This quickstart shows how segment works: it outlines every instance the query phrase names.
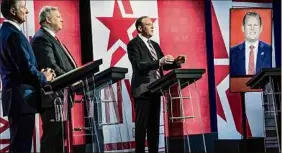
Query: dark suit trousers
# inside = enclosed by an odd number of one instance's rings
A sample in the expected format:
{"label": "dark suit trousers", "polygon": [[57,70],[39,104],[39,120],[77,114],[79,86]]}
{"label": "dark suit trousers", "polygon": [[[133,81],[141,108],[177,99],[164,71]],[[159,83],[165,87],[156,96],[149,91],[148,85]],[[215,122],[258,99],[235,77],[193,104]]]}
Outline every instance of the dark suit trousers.
{"label": "dark suit trousers", "polygon": [[136,151],[137,152],[145,152],[145,144],[146,132],[147,134],[147,140],[148,144],[149,152],[158,152],[159,136],[159,130],[160,110],[160,96],[158,95],[153,95],[147,94],[147,95],[133,99],[135,100],[135,106],[134,104],[136,114],[135,131]]}
{"label": "dark suit trousers", "polygon": [[50,107],[46,108],[42,108],[42,110],[40,113],[42,121],[43,133],[41,140],[41,145],[40,152],[63,152],[63,136],[65,139],[65,136],[63,132],[64,124],[61,122],[54,122],[55,118],[55,111],[54,107]]}
{"label": "dark suit trousers", "polygon": [[31,152],[32,141],[33,131],[34,133],[35,119],[35,114],[28,114],[24,115],[14,115],[8,116],[10,127],[10,148],[9,152]]}

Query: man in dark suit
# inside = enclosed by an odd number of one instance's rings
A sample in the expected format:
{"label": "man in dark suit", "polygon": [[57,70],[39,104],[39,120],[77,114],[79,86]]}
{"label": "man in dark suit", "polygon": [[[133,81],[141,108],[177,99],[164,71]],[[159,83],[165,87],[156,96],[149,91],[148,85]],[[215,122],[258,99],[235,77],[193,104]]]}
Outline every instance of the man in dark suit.
{"label": "man in dark suit", "polygon": [[272,64],[271,56],[271,46],[259,40],[259,37],[262,31],[262,22],[261,18],[259,14],[255,12],[249,12],[247,13],[246,13],[243,19],[242,31],[244,32],[245,40],[244,42],[231,48],[230,51],[230,76],[251,75],[253,75],[259,71],[263,68],[270,68]]}
{"label": "man in dark suit", "polygon": [[136,152],[145,152],[145,144],[146,132],[148,142],[149,152],[158,152],[159,136],[160,105],[160,95],[153,94],[148,91],[147,86],[151,83],[160,78],[163,74],[163,70],[167,70],[180,67],[180,64],[185,63],[186,59],[185,56],[180,56],[175,59],[170,55],[164,55],[159,45],[155,42],[150,39],[153,35],[153,24],[150,18],[146,16],[142,16],[136,20],[135,27],[138,32],[138,36],[131,40],[128,44],[127,48],[128,56],[132,66],[133,72],[131,83],[132,91],[132,95],[134,98],[134,104],[136,115],[135,130]]}
{"label": "man in dark suit", "polygon": [[10,152],[31,152],[32,136],[34,131],[35,119],[35,114],[40,104],[40,89],[42,85],[53,79],[54,76],[51,68],[41,72],[37,70],[37,64],[31,47],[27,39],[21,31],[20,25],[25,22],[28,12],[24,1],[14,0],[2,0],[1,7],[1,12],[5,19],[0,31],[0,37],[1,41],[0,48],[0,70],[3,88],[2,93],[2,99],[3,115],[8,117],[10,129]]}
{"label": "man in dark suit", "polygon": [[[37,31],[33,38],[31,43],[37,60],[40,68],[47,67],[54,69],[57,76],[59,76],[67,72],[72,70],[76,67],[76,63],[68,50],[55,35],[63,28],[63,19],[57,7],[46,6],[41,9],[39,17],[41,28]],[[41,139],[41,152],[63,152],[64,140],[62,122],[55,122],[55,114],[54,101],[57,95],[51,95],[47,96],[43,96],[42,108],[40,112],[43,124],[43,135]]]}

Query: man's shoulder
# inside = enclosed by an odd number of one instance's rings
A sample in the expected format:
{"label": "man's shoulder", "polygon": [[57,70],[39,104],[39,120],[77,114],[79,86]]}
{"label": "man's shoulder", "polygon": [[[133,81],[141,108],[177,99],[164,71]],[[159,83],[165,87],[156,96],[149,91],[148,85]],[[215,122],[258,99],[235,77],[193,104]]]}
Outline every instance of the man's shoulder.
{"label": "man's shoulder", "polygon": [[47,36],[45,32],[44,34],[44,31],[41,29],[39,29],[35,34],[32,39],[31,43],[35,43],[38,41],[42,42],[40,41],[49,42],[48,34]]}
{"label": "man's shoulder", "polygon": [[266,49],[271,49],[271,45],[268,44],[268,43],[261,41],[259,41],[259,47],[268,48]]}
{"label": "man's shoulder", "polygon": [[33,38],[41,37],[45,37],[46,35],[41,28],[37,31],[36,32]]}
{"label": "man's shoulder", "polygon": [[243,48],[244,46],[244,42],[237,44],[233,46],[231,46],[230,50],[233,51],[239,50]]}
{"label": "man's shoulder", "polygon": [[140,41],[137,39],[141,39],[137,36],[135,37],[128,42],[128,45],[133,45],[134,43],[134,45],[138,43],[136,42]]}

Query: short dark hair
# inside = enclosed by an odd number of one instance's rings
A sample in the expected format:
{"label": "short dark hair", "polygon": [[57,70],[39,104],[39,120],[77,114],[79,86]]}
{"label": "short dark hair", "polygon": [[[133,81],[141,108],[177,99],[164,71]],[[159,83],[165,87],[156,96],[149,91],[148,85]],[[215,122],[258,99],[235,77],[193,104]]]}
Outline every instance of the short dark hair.
{"label": "short dark hair", "polygon": [[147,16],[142,16],[140,17],[136,20],[135,25],[137,32],[140,33],[140,31],[138,29],[139,26],[143,26],[142,20],[145,18],[150,18]]}
{"label": "short dark hair", "polygon": [[259,20],[261,26],[262,24],[261,16],[257,13],[253,11],[251,12],[247,12],[244,17],[243,20],[243,25],[245,25],[247,17],[254,16],[252,17],[257,17]]}
{"label": "short dark hair", "polygon": [[1,5],[1,12],[5,19],[6,17],[6,19],[10,18],[11,15],[10,10],[12,7],[16,8],[17,6],[16,7],[18,0],[2,0]]}

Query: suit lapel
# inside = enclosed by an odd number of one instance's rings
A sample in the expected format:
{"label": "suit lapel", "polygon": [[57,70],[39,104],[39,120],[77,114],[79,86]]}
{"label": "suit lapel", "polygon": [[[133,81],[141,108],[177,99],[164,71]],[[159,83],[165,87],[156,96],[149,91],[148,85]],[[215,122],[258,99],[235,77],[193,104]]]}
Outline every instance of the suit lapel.
{"label": "suit lapel", "polygon": [[246,69],[245,62],[246,64],[245,49],[245,42],[243,43],[239,46],[239,54],[238,52],[239,57],[239,61],[241,61],[243,62],[238,65],[242,68],[238,69],[243,71],[239,74],[248,74],[246,73]]}
{"label": "suit lapel", "polygon": [[29,45],[30,43],[28,39],[26,37],[23,32],[10,23],[6,22],[4,22],[2,26],[6,26],[6,27],[11,29],[16,32],[19,33],[20,37],[22,37],[25,42],[21,42],[24,43],[29,44],[25,47],[29,48],[25,51],[29,54],[31,62],[37,67],[38,67],[37,63],[35,59],[34,52],[32,50],[31,46]]}
{"label": "suit lapel", "polygon": [[48,32],[43,28],[40,29],[44,32],[42,33],[44,33],[54,42],[60,47],[72,63],[74,67],[77,67],[77,65],[75,61],[66,47],[67,46],[61,46],[64,44],[61,44],[58,40],[54,39],[56,38],[54,37]]}
{"label": "suit lapel", "polygon": [[137,39],[139,43],[139,45],[140,45],[142,49],[142,53],[146,53],[148,56],[148,58],[149,56],[152,61],[153,59],[153,58],[148,48],[142,39],[138,36],[137,35]]}
{"label": "suit lapel", "polygon": [[264,48],[264,44],[259,41],[258,48],[257,58],[256,65],[256,72],[258,72],[263,65],[262,66],[265,56],[265,52],[263,48]]}

